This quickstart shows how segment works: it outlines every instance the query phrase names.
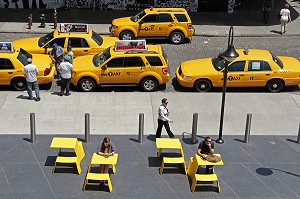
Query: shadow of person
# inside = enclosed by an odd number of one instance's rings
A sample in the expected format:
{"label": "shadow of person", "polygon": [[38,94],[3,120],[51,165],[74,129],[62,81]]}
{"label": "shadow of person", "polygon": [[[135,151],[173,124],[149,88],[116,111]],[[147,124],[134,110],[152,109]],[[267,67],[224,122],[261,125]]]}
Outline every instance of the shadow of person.
{"label": "shadow of person", "polygon": [[156,140],[156,136],[152,134],[151,134],[147,136],[147,138],[150,142],[151,141],[155,142]]}
{"label": "shadow of person", "polygon": [[281,31],[273,30],[269,31],[273,33],[281,34]]}
{"label": "shadow of person", "polygon": [[27,99],[28,100],[29,99],[28,96],[20,95],[15,98],[20,99]]}

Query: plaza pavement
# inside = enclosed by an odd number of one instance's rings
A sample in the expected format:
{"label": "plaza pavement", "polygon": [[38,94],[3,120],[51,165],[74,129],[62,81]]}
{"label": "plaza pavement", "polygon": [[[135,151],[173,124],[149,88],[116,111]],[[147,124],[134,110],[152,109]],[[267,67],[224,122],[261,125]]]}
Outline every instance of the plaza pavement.
{"label": "plaza pavement", "polygon": [[[137,92],[96,92],[90,93],[74,92],[68,97],[60,97],[54,92],[41,92],[42,100],[38,102],[27,100],[27,92],[7,91],[0,91],[0,199],[39,199],[128,198],[236,198],[280,198],[289,199],[300,198],[300,172],[300,145],[296,143],[299,125],[300,113],[299,109],[300,101],[300,96],[298,92],[268,93],[227,93],[223,136],[225,143],[221,145],[215,144],[215,152],[221,153],[225,165],[214,168],[220,180],[221,193],[217,193],[214,184],[199,185],[194,194],[190,192],[190,180],[179,167],[167,167],[162,175],[158,175],[161,159],[156,158],[156,152],[154,135],[157,123],[157,111],[160,101],[165,96],[169,101],[170,118],[175,122],[170,126],[176,137],[182,141],[186,164],[196,151],[199,143],[206,135],[210,135],[214,141],[218,136],[221,99],[221,93],[216,92],[206,93],[155,92],[151,93]],[[86,193],[81,190],[91,156],[104,136],[109,136],[116,146],[119,154],[116,174],[111,175],[114,192],[110,193],[105,189],[101,189],[97,184],[88,187]],[[58,170],[56,174],[51,173],[57,151],[49,148],[52,137],[59,136],[76,137],[84,142],[84,113],[90,113],[91,119],[91,142],[83,144],[86,155],[81,164],[82,172],[79,176],[72,167]],[[270,30],[280,30],[279,24],[275,24],[275,15],[270,26],[258,25],[261,16],[254,15],[257,20],[253,25],[235,26],[235,36],[247,35],[252,36],[279,36]],[[228,33],[228,25],[199,25],[199,35],[224,36]],[[26,22],[2,22],[4,12],[0,12],[0,32],[27,32]],[[143,144],[137,143],[138,125],[138,113],[145,113],[145,134]],[[32,112],[36,114],[36,123],[37,143],[31,143],[29,131],[29,116]],[[192,113],[199,113],[197,143],[191,145]],[[250,143],[243,143],[246,119],[247,113],[252,113],[252,119]],[[299,19],[297,18],[289,25],[287,35],[300,35]],[[91,27],[100,33],[108,34],[107,28],[110,22],[100,24],[90,23]],[[38,29],[35,23],[32,32],[49,32],[51,28],[50,24],[44,29]],[[236,24],[243,23],[237,19]],[[167,133],[163,132],[164,138]],[[295,1],[290,3],[299,3]]]}

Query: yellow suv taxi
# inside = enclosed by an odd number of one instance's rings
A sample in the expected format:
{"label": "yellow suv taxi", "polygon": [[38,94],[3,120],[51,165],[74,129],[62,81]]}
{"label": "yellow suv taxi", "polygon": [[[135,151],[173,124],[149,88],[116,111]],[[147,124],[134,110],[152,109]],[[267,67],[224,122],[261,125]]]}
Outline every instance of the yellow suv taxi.
{"label": "yellow suv taxi", "polygon": [[54,31],[48,34],[41,37],[28,38],[20,39],[13,41],[13,46],[17,49],[22,48],[31,53],[42,54],[48,54],[52,50],[54,42],[55,43],[62,47],[67,52],[67,46],[70,45],[74,54],[74,57],[81,56],[89,54],[96,54],[101,52],[108,47],[113,45],[118,38],[114,37],[104,36],[99,35],[92,30],[88,30],[85,32],[62,32],[58,30],[54,30]]}
{"label": "yellow suv taxi", "polygon": [[145,9],[136,15],[135,16],[119,18],[113,20],[110,28],[109,29],[112,36],[119,37],[120,40],[132,40],[136,38],[169,38],[171,43],[176,44],[181,44],[185,38],[191,37],[194,33],[194,29],[190,18],[187,12],[184,8],[148,8],[150,9]]}
{"label": "yellow suv taxi", "polygon": [[52,61],[48,55],[31,54],[21,48],[20,50],[14,51],[13,47],[11,42],[0,42],[0,85],[10,85],[16,90],[26,90],[26,80],[23,74],[23,70],[25,65],[27,65],[27,59],[32,57],[32,63],[38,67],[38,73],[37,78],[39,84],[45,84],[49,87],[51,87],[54,76],[55,69],[53,65],[52,66]]}
{"label": "yellow suv taxi", "polygon": [[163,50],[160,45],[146,45],[145,40],[121,40],[116,42],[116,45],[108,48],[99,54],[79,57],[74,59],[73,64],[75,73],[72,76],[71,81],[73,85],[78,86],[80,90],[85,92],[92,91],[99,85],[100,86],[128,85],[132,84],[141,86],[144,91],[155,91],[159,85],[167,83],[170,79],[170,75],[168,71],[167,61],[164,56]]}

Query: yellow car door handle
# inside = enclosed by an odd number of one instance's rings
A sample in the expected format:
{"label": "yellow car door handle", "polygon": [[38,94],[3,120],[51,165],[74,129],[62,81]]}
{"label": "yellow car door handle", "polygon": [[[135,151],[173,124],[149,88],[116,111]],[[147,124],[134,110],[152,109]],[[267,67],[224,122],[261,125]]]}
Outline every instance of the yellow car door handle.
{"label": "yellow car door handle", "polygon": [[266,74],[266,76],[270,76],[270,74]]}
{"label": "yellow car door handle", "polygon": [[240,74],[239,76],[244,76],[244,74]]}
{"label": "yellow car door handle", "polygon": [[88,52],[88,50],[84,50],[84,52]]}
{"label": "yellow car door handle", "polygon": [[13,74],[13,72],[8,72],[8,74]]}

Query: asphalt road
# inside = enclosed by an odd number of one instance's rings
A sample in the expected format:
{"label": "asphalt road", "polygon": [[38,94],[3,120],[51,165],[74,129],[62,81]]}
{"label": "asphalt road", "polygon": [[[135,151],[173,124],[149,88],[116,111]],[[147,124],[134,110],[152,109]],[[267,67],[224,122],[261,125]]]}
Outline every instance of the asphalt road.
{"label": "asphalt road", "polygon": [[[177,82],[175,76],[175,71],[181,62],[193,59],[215,56],[223,52],[227,49],[227,37],[204,37],[196,36],[191,39],[193,40],[187,40],[183,45],[175,45],[169,44],[164,40],[146,41],[149,43],[157,43],[161,44],[168,58],[171,77],[170,82],[164,87],[160,88],[161,91],[168,92],[193,92],[193,90],[180,87]],[[291,56],[300,60],[300,42],[299,44],[300,37],[277,37],[234,37],[234,44],[236,48],[257,48],[270,50],[273,54]],[[21,38],[38,36],[36,34],[32,34],[24,33],[8,34],[0,33],[0,41],[10,41]],[[133,87],[128,88],[120,87],[115,87],[113,88],[98,88],[97,92],[109,91],[124,92],[133,91],[140,92],[139,88]],[[243,89],[229,88],[227,92],[268,92],[262,88],[247,88]],[[46,92],[54,92],[59,90],[57,82],[53,82],[53,86]],[[298,86],[285,88],[284,92],[294,92],[299,90]],[[1,87],[0,90],[10,90],[10,87]],[[219,92],[223,89],[213,89],[212,92]],[[72,88],[73,92],[77,92],[77,88]]]}

